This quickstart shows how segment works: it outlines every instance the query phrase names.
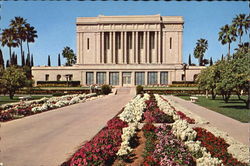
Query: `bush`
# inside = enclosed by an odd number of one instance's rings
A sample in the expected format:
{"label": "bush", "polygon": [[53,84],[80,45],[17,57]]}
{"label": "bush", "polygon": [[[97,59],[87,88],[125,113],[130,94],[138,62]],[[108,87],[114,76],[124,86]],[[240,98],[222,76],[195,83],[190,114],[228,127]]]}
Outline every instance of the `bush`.
{"label": "bush", "polygon": [[136,90],[136,94],[141,94],[143,91],[143,86],[139,85],[137,85]]}
{"label": "bush", "polygon": [[53,93],[52,96],[62,96],[66,94],[63,93]]}
{"label": "bush", "polygon": [[111,87],[108,85],[102,85],[101,88],[101,93],[106,95],[110,93],[111,93]]}

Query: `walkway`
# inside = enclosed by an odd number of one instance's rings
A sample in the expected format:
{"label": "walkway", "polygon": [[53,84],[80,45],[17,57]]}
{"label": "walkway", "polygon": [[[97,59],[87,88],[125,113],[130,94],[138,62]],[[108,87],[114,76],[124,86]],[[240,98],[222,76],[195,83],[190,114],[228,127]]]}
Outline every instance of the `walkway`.
{"label": "walkway", "polygon": [[[117,96],[112,94],[99,99],[73,105],[47,112],[12,121],[4,123],[1,123],[1,128],[0,133],[1,137],[0,148],[1,152],[0,157],[0,163],[2,162],[6,166],[57,166],[62,163],[75,152],[82,143],[90,139],[101,129],[105,126],[106,122],[116,115],[121,109],[134,96],[130,94],[131,88],[123,88],[118,90]],[[123,93],[119,93],[120,90]]]}
{"label": "walkway", "polygon": [[170,99],[171,99],[179,105],[185,108],[191,112],[209,121],[211,125],[212,126],[216,127],[221,130],[227,132],[230,136],[243,143],[246,145],[249,145],[249,123],[243,123],[239,121],[233,119],[218,113],[210,110],[198,105],[177,97],[173,96],[164,96],[165,98]]}

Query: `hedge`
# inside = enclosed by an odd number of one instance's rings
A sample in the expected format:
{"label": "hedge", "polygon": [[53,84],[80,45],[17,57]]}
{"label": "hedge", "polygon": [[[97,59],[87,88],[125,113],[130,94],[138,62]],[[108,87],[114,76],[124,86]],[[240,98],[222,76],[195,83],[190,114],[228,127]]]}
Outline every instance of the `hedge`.
{"label": "hedge", "polygon": [[40,87],[67,87],[67,86],[71,87],[75,87],[80,86],[80,81],[37,81],[37,86]]}

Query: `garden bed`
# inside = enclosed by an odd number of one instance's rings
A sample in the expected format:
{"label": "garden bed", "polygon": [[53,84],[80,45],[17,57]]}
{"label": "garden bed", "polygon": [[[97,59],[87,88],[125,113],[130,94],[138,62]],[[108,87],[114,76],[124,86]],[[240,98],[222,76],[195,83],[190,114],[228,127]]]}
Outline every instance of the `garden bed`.
{"label": "garden bed", "polygon": [[58,108],[74,104],[81,102],[84,102],[85,100],[89,100],[97,94],[93,93],[91,94],[80,94],[68,95],[57,97],[53,97],[49,98],[45,97],[37,100],[26,101],[22,101],[17,103],[7,104],[0,106],[0,122],[4,122],[32,115],[43,112],[52,110]]}
{"label": "garden bed", "polygon": [[[196,165],[200,166],[215,165],[226,165],[235,164],[241,166],[246,166],[247,164],[240,161],[228,152],[228,147],[230,146],[223,138],[217,137],[205,129],[201,128],[194,128],[189,124],[194,124],[195,120],[178,110],[178,111],[167,101],[158,95],[152,95],[144,94],[144,96],[138,95],[127,104],[120,114],[110,120],[104,128],[92,139],[86,143],[66,162],[61,165],[64,166],[97,165],[113,166],[132,165],[132,166],[143,165],[149,166],[156,165],[167,166],[165,165],[182,166],[192,166]],[[210,140],[212,144],[209,143]]]}

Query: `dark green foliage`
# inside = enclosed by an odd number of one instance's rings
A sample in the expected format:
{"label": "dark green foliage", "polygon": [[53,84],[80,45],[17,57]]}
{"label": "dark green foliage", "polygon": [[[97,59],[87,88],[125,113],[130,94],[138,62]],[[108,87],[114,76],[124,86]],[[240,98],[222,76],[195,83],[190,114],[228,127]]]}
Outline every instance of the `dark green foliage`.
{"label": "dark green foliage", "polygon": [[61,61],[60,54],[58,54],[58,66],[61,66]]}
{"label": "dark green foliage", "polygon": [[197,40],[195,49],[194,50],[194,57],[198,59],[199,63],[199,66],[203,66],[205,65],[204,63],[205,61],[203,59],[205,53],[208,48],[208,41],[206,39],[200,38],[202,39]]}
{"label": "dark green foliage", "polygon": [[34,66],[33,55],[32,53],[31,58],[31,64],[30,64],[32,68]]}
{"label": "dark green foliage", "polygon": [[209,62],[211,67],[213,64],[213,60],[211,56],[210,60],[211,61]]}
{"label": "dark green foliage", "polygon": [[6,68],[10,67],[10,63],[8,59],[6,62]]}
{"label": "dark green foliage", "polygon": [[136,88],[136,94],[141,94],[143,91],[143,86],[139,85],[137,85]]}
{"label": "dark green foliage", "polygon": [[21,63],[22,67],[25,66],[25,56],[23,51],[21,57],[21,61],[22,65]]}
{"label": "dark green foliage", "polygon": [[29,67],[31,66],[30,58],[30,54],[27,54],[26,62],[26,66],[30,66]]}
{"label": "dark green foliage", "polygon": [[188,63],[189,66],[192,66],[191,58],[191,54],[189,54],[189,58]]}
{"label": "dark green foliage", "polygon": [[16,91],[21,88],[25,86],[27,78],[26,80],[25,72],[22,69],[15,66],[10,66],[12,67],[9,67],[5,70],[4,71],[2,77],[0,79],[0,83],[9,94],[10,99],[13,99],[13,97]]}
{"label": "dark green foliage", "polygon": [[1,49],[0,50],[0,68],[4,68],[5,66],[4,67],[4,62],[3,55]]}
{"label": "dark green foliage", "polygon": [[52,96],[62,96],[66,94],[63,93],[53,93]]}
{"label": "dark green foliage", "polygon": [[66,87],[64,86],[75,87],[80,86],[80,81],[37,81],[37,86],[44,87]]}
{"label": "dark green foliage", "polygon": [[49,56],[48,54],[48,66],[51,66],[50,54]]}
{"label": "dark green foliage", "polygon": [[108,85],[102,85],[101,88],[101,93],[106,95],[110,93],[111,93],[111,87]]}
{"label": "dark green foliage", "polygon": [[73,51],[70,47],[66,46],[67,47],[64,47],[62,54],[63,57],[66,58],[67,62],[66,61],[66,66],[71,66],[76,63],[76,56]]}

